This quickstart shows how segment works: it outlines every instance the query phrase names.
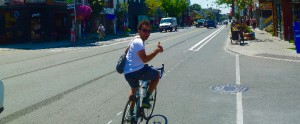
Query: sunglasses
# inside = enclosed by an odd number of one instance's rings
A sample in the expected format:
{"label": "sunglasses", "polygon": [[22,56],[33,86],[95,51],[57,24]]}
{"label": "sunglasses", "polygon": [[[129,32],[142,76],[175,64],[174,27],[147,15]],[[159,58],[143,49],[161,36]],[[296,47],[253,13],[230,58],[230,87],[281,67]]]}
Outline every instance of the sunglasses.
{"label": "sunglasses", "polygon": [[152,31],[150,30],[142,29],[142,32],[145,33],[150,33]]}

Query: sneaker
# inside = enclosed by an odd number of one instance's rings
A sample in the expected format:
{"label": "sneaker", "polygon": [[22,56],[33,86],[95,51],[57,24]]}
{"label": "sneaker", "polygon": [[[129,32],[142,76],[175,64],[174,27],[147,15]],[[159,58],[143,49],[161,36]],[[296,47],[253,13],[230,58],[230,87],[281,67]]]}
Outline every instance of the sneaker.
{"label": "sneaker", "polygon": [[150,101],[150,99],[146,97],[143,98],[142,106],[143,108],[150,109],[151,107],[151,105],[149,101]]}

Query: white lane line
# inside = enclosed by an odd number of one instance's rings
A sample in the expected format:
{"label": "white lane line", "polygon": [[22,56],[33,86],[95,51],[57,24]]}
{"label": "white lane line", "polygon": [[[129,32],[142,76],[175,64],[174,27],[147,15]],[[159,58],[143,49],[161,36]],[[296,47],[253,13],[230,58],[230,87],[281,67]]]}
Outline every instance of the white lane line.
{"label": "white lane line", "polygon": [[117,116],[119,116],[122,112],[122,111],[118,113]]}
{"label": "white lane line", "polygon": [[[240,91],[238,94],[237,92],[236,98],[237,102],[236,100],[237,104],[237,112],[236,117],[237,121],[236,119],[237,124],[243,124],[243,113],[242,98],[242,94]],[[240,82],[240,71],[239,60],[239,56],[237,53],[236,58],[236,84],[238,85],[242,84]]]}
{"label": "white lane line", "polygon": [[111,120],[106,124],[111,124],[112,122],[112,120]]}
{"label": "white lane line", "polygon": [[240,73],[239,60],[239,54],[236,54],[236,84],[240,85]]}
{"label": "white lane line", "polygon": [[[195,50],[193,51],[198,51],[207,43],[219,33],[222,31],[220,30],[212,36],[204,43],[198,48]],[[221,27],[220,29],[222,29]]]}
{"label": "white lane line", "polygon": [[219,29],[214,32],[202,40],[200,41],[196,44],[190,48],[189,49],[189,50],[194,51],[196,51],[194,49],[198,46],[202,44],[203,42],[208,41],[206,42],[210,41],[206,39],[208,39],[219,31],[223,29],[225,27],[223,27]]}

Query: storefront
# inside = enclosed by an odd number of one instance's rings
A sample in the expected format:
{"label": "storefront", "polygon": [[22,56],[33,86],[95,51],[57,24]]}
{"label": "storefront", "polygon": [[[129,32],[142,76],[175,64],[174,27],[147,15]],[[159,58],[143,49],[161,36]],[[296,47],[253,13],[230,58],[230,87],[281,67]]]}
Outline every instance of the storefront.
{"label": "storefront", "polygon": [[113,8],[103,8],[103,10],[100,15],[100,18],[98,22],[99,24],[101,23],[105,26],[106,32],[106,33],[111,34],[115,33],[115,27],[114,23],[116,16],[115,18],[115,13]]}
{"label": "storefront", "polygon": [[26,25],[23,25],[28,21],[24,20],[25,18],[24,14],[25,15],[26,14],[24,6],[20,7],[22,6],[14,8],[4,7],[0,9],[0,44],[19,43],[21,43],[25,41],[22,39],[28,39],[28,37],[26,37]]}
{"label": "storefront", "polygon": [[38,3],[32,3],[36,1],[28,1],[29,3],[20,2],[16,4],[10,4],[7,6],[0,6],[0,44],[24,43],[29,43],[45,41],[51,41],[69,38],[69,30],[71,26],[70,12],[66,9],[65,5],[46,5],[45,1],[39,0]]}
{"label": "storefront", "polygon": [[[291,3],[292,8],[291,6],[292,9],[292,22],[296,22],[296,21],[300,22],[300,0],[292,0]],[[294,36],[292,32],[291,35],[290,37],[293,38]],[[293,31],[295,29],[291,30]]]}

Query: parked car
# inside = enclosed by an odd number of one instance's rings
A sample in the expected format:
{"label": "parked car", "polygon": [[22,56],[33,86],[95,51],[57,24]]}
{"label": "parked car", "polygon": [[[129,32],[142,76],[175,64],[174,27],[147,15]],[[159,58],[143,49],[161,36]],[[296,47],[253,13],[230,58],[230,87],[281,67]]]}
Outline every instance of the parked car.
{"label": "parked car", "polygon": [[206,26],[207,28],[212,27],[216,28],[217,27],[216,23],[217,22],[213,20],[209,20],[206,22]]}
{"label": "parked car", "polygon": [[160,32],[165,31],[174,31],[172,30],[177,31],[177,27],[178,27],[176,18],[174,17],[169,17],[165,18],[162,18],[160,22],[159,27]]}
{"label": "parked car", "polygon": [[2,81],[0,79],[0,112],[1,114],[4,109],[3,105],[4,99],[4,86]]}

